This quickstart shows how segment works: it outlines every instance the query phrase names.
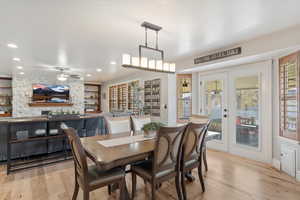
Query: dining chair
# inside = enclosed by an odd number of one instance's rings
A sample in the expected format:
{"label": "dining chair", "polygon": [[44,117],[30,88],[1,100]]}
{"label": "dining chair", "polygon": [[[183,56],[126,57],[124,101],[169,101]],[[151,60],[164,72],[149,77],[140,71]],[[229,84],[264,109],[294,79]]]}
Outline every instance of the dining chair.
{"label": "dining chair", "polygon": [[83,191],[83,199],[88,200],[90,192],[99,188],[110,185],[115,183],[119,185],[120,191],[120,199],[124,199],[125,184],[125,172],[120,168],[116,168],[106,171],[98,170],[96,165],[88,166],[87,161],[87,157],[85,152],[82,146],[80,139],[73,128],[69,128],[65,125],[62,125],[62,129],[67,136],[70,144],[73,155],[75,170],[75,187],[73,195],[72,200],[76,200],[79,190],[79,186]]}
{"label": "dining chair", "polygon": [[149,115],[137,116],[132,116],[134,115],[131,116],[133,131],[136,132],[141,131],[144,125],[151,122],[151,117]]}
{"label": "dining chair", "polygon": [[115,134],[120,133],[129,132],[131,131],[131,127],[130,118],[129,116],[121,117],[109,117],[105,116],[105,120],[107,128],[108,134]]}
{"label": "dining chair", "polygon": [[[207,115],[203,115],[193,114],[190,119],[190,122],[197,123],[207,123],[209,121],[209,117]],[[206,143],[204,143],[203,148],[203,159],[205,170],[206,171],[208,171],[207,153]]]}
{"label": "dining chair", "polygon": [[182,199],[182,194],[180,184],[180,170],[179,166],[182,147],[186,125],[175,127],[161,127],[158,132],[154,150],[153,154],[149,160],[136,164],[132,165],[131,169],[132,173],[132,198],[134,198],[136,192],[136,188],[137,176],[140,176],[145,182],[149,182],[151,185],[151,194],[152,200],[156,200],[155,192],[157,187],[163,182],[175,177],[177,195],[180,200]]}
{"label": "dining chair", "polygon": [[202,191],[205,192],[205,187],[202,172],[203,147],[203,146],[205,142],[205,138],[210,122],[204,123],[196,123],[190,122],[187,127],[185,135],[185,140],[183,144],[183,148],[182,153],[180,166],[181,176],[181,184],[184,200],[187,199],[186,189],[185,184],[184,178],[185,174],[191,171],[196,168],[198,168],[198,174],[200,182],[202,187]]}

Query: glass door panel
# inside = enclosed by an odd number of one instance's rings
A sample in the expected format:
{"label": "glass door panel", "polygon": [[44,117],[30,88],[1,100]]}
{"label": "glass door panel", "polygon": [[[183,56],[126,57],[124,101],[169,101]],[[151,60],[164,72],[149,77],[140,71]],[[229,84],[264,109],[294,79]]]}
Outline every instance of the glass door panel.
{"label": "glass door panel", "polygon": [[217,140],[222,140],[222,120],[223,100],[223,81],[221,80],[209,80],[204,82],[204,104],[203,111],[205,115],[208,115],[211,120],[211,124],[209,128],[209,131],[218,132],[219,134],[214,138]]}
{"label": "glass door panel", "polygon": [[239,144],[257,148],[259,147],[259,121],[260,123],[259,114],[260,113],[259,106],[260,102],[259,91],[259,76],[253,76],[239,77],[235,79],[235,87],[236,109],[235,107],[236,113],[235,117],[236,125],[236,136],[235,140],[236,144]]}
{"label": "glass door panel", "polygon": [[179,74],[181,75],[177,75],[177,118],[179,121],[182,120],[187,120],[191,117],[192,111],[192,75],[190,74]]}

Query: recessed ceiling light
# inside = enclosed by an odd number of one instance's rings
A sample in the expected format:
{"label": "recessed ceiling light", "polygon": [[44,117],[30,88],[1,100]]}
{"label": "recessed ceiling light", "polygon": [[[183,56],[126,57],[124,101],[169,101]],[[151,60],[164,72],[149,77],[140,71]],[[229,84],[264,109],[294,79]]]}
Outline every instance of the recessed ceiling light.
{"label": "recessed ceiling light", "polygon": [[14,60],[12,61],[20,62],[21,60],[22,59],[16,57],[12,59]]}
{"label": "recessed ceiling light", "polygon": [[97,72],[101,72],[102,70],[103,69],[99,68],[98,67]]}
{"label": "recessed ceiling light", "polygon": [[23,72],[18,73],[21,75],[22,75],[26,74]]}
{"label": "recessed ceiling light", "polygon": [[23,66],[17,66],[17,69],[23,69]]}
{"label": "recessed ceiling light", "polygon": [[111,65],[115,65],[117,63],[115,61],[111,61],[110,63]]}
{"label": "recessed ceiling light", "polygon": [[90,74],[85,75],[88,77],[89,77],[93,76]]}
{"label": "recessed ceiling light", "polygon": [[14,48],[14,49],[19,47],[15,44],[13,43],[9,43],[6,45],[10,48]]}

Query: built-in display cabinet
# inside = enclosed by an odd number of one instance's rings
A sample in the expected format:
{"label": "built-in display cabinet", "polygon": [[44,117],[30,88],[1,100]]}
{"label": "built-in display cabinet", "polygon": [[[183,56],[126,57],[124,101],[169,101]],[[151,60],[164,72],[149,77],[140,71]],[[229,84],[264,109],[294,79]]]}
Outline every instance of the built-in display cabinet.
{"label": "built-in display cabinet", "polygon": [[161,85],[161,80],[159,79],[155,79],[153,80],[149,80],[145,81],[144,86],[144,108],[145,114],[149,114],[152,116],[156,117],[160,117],[160,109],[161,99],[160,95]]}
{"label": "built-in display cabinet", "polygon": [[279,83],[280,89],[279,93],[280,97],[280,136],[295,140],[300,141],[300,137],[299,114],[300,114],[299,109],[299,105],[300,95],[299,91],[300,87],[299,81],[300,75],[299,64],[300,52],[297,52],[290,55],[283,57],[279,59]]}
{"label": "built-in display cabinet", "polygon": [[101,111],[101,85],[95,84],[90,84],[86,83],[85,85],[84,83],[85,89],[84,90],[85,98],[84,96],[85,109],[85,113],[100,113]]}
{"label": "built-in display cabinet", "polygon": [[138,93],[140,92],[139,83],[138,79],[137,81],[133,81],[116,85],[113,85],[109,87],[109,110],[110,112],[121,111],[129,111],[134,113],[138,112],[139,97]]}
{"label": "built-in display cabinet", "polygon": [[11,117],[12,115],[12,79],[10,78],[1,78],[0,76],[0,117]]}

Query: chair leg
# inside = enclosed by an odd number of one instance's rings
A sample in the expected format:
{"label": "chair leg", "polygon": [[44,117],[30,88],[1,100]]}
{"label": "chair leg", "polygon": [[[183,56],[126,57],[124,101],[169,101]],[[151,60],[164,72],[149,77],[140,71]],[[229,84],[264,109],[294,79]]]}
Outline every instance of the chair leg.
{"label": "chair leg", "polygon": [[182,197],[182,191],[180,185],[180,175],[178,174],[175,178],[176,185],[176,189],[178,197],[179,200],[180,200],[184,199]]}
{"label": "chair leg", "polygon": [[151,184],[151,196],[152,200],[155,200],[156,198],[155,194],[156,190],[156,183],[152,181]]}
{"label": "chair leg", "polygon": [[108,194],[111,195],[112,191],[111,189],[111,185],[109,185],[107,186],[108,190]]}
{"label": "chair leg", "polygon": [[181,175],[181,184],[183,199],[186,200],[187,198],[186,190],[185,179],[185,172],[182,172]]}
{"label": "chair leg", "polygon": [[206,149],[206,147],[203,152],[203,159],[206,173],[208,170],[207,158],[206,153],[207,155]]}
{"label": "chair leg", "polygon": [[134,199],[136,191],[136,189],[137,175],[134,173],[130,174],[132,175],[132,199]]}
{"label": "chair leg", "polygon": [[85,191],[84,189],[83,194],[83,200],[89,200],[89,191]]}
{"label": "chair leg", "polygon": [[72,200],[76,200],[78,195],[79,189],[79,185],[76,179],[75,181],[75,186],[73,195]]}
{"label": "chair leg", "polygon": [[201,156],[202,152],[200,155],[198,170],[198,174],[200,182],[202,187],[202,191],[205,192],[205,188],[204,181],[202,173],[202,154]]}
{"label": "chair leg", "polygon": [[124,200],[126,199],[125,195],[126,196],[125,192],[126,194],[126,185],[125,178],[124,178],[119,182],[120,194],[120,200]]}

